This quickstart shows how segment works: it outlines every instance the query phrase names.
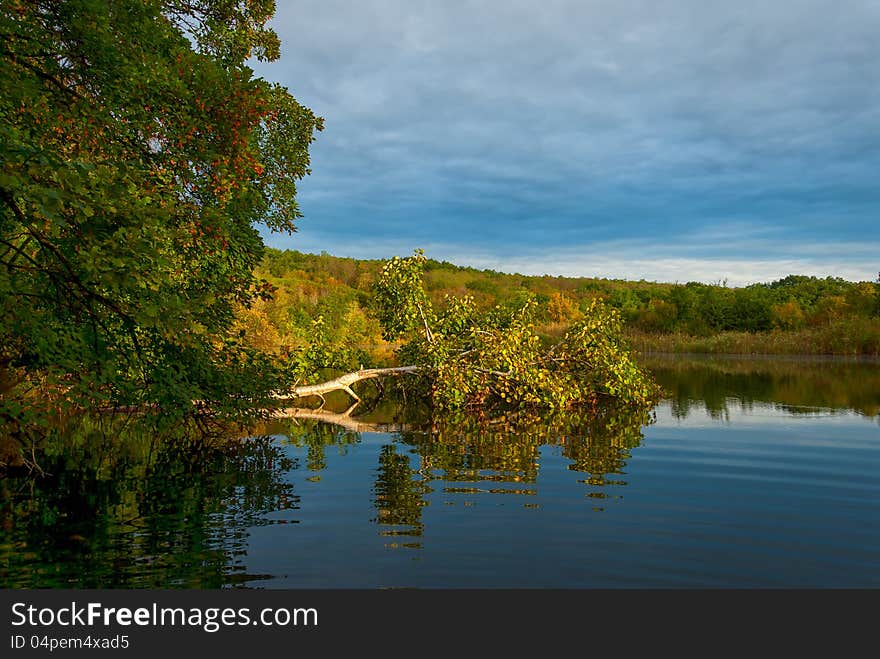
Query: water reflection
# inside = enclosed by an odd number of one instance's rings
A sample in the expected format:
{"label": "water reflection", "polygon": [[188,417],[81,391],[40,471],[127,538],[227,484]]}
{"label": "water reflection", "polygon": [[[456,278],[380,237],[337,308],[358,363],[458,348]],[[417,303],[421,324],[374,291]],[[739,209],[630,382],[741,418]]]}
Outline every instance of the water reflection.
{"label": "water reflection", "polygon": [[247,554],[249,529],[268,523],[265,512],[296,508],[299,501],[285,475],[295,464],[276,444],[265,438],[220,448],[180,437],[158,438],[150,433],[129,429],[122,438],[103,428],[88,423],[75,429],[40,458],[41,473],[0,478],[0,587],[63,587],[67,588],[160,587],[210,588],[260,577],[244,572],[241,559]]}
{"label": "water reflection", "polygon": [[758,403],[769,404],[780,410],[796,415],[814,413],[818,410],[844,412],[852,411],[868,417],[880,416],[880,361],[870,358],[851,359],[835,358],[783,357],[749,359],[719,356],[648,355],[644,361],[668,395],[675,418],[683,419],[695,411],[706,411],[714,418],[729,418],[731,406],[747,411]]}
{"label": "water reflection", "polygon": [[[399,453],[396,446],[390,444],[382,447],[380,451],[376,482],[373,491],[377,515],[374,521],[383,527],[382,536],[404,536],[419,537],[423,535],[422,508],[427,505],[424,497],[432,491],[425,479],[412,469],[408,455]],[[402,545],[411,548],[420,548],[422,544],[409,542]]]}
{"label": "water reflection", "polygon": [[[45,473],[0,477],[0,587],[139,587],[455,585],[601,585],[663,583],[774,583],[853,584],[866,569],[880,571],[876,557],[877,436],[864,433],[864,417],[877,418],[880,407],[880,365],[873,363],[654,358],[648,363],[669,395],[657,415],[610,408],[580,416],[432,419],[426,410],[409,408],[388,399],[359,414],[314,409],[252,429],[250,438],[223,448],[187,439],[80,424],[39,459]],[[797,546],[800,564],[776,555],[773,547]],[[842,423],[812,424],[818,409]],[[416,561],[430,555],[434,573]],[[708,430],[695,422],[709,416]],[[725,548],[738,542],[735,557]]]}
{"label": "water reflection", "polygon": [[[588,487],[587,497],[606,498],[605,487],[625,485],[621,477],[632,449],[638,446],[643,436],[643,428],[653,422],[653,415],[647,412],[609,407],[591,413],[548,416],[514,415],[488,420],[465,416],[434,420],[418,419],[418,414],[412,422],[386,421],[376,414],[355,418],[327,411],[290,410],[297,418],[287,424],[277,422],[263,431],[284,437],[289,444],[307,449],[307,468],[314,473],[308,480],[317,481],[326,465],[323,450],[331,444],[341,448],[360,441],[361,433],[394,430],[394,442],[380,447],[372,500],[376,510],[375,522],[380,525],[382,536],[422,536],[425,528],[421,513],[437,483],[440,492],[450,495],[471,495],[513,495],[519,497],[535,497],[538,488],[528,486],[538,481],[542,447],[556,449],[569,461],[568,469],[585,475],[579,481]],[[397,546],[422,547],[420,543],[408,542]],[[320,458],[312,457],[317,449],[322,452]]]}

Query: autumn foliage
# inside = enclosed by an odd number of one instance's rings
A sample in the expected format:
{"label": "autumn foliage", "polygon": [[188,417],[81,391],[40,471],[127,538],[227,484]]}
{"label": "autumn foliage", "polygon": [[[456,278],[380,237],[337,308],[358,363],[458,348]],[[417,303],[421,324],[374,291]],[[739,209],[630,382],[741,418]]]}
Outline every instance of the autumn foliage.
{"label": "autumn foliage", "polygon": [[[0,419],[20,426],[55,408],[153,403],[172,414],[186,413],[198,401],[237,413],[262,400],[284,375],[263,353],[244,343],[233,329],[235,313],[272,293],[253,273],[265,250],[256,223],[290,232],[300,214],[295,197],[297,180],[309,173],[308,146],[323,122],[279,86],[256,77],[246,63],[249,58],[276,59],[279,39],[266,25],[275,3],[257,0],[243,3],[220,0],[44,0],[29,2],[2,0],[0,9],[0,289],[0,378],[12,387],[0,401]],[[42,392],[22,405],[22,396],[36,387]]]}

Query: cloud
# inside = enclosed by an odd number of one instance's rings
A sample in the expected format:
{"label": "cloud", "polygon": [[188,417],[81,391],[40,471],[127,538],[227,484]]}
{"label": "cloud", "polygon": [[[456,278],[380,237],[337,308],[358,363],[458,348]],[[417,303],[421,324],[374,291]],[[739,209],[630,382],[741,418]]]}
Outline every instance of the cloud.
{"label": "cloud", "polygon": [[[318,244],[333,253],[350,246],[366,256],[380,244],[446,244],[454,262],[477,250],[503,265],[535,247],[551,256],[571,247],[611,241],[652,242],[679,266],[657,264],[656,273],[668,273],[720,258],[718,242],[725,241],[728,262],[787,259],[793,266],[820,263],[841,272],[862,271],[864,264],[854,254],[839,250],[832,258],[796,256],[801,243],[878,244],[874,236],[880,197],[875,178],[880,164],[880,6],[873,2],[848,2],[845,10],[826,0],[721,3],[708,0],[668,2],[615,1],[475,2],[452,0],[444,3],[309,0],[280,4],[274,24],[283,42],[281,61],[256,68],[259,74],[286,84],[299,99],[325,117],[327,127],[313,147],[313,174],[300,185],[300,202],[306,216],[292,245]],[[709,240],[693,238],[739,225],[766,229]],[[661,258],[656,248],[642,258]]]}

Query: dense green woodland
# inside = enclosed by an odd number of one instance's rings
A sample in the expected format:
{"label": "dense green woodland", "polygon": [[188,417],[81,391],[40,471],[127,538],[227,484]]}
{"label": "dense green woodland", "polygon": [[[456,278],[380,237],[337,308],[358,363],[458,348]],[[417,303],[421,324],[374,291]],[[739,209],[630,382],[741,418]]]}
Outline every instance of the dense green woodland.
{"label": "dense green woodland", "polygon": [[[442,307],[447,296],[472,296],[477,307],[486,310],[498,306],[515,308],[529,298],[536,300],[538,331],[546,340],[559,335],[573,322],[578,321],[596,298],[620,312],[631,342],[644,350],[713,352],[833,354],[880,354],[880,284],[873,282],[851,282],[838,278],[821,278],[793,275],[777,281],[738,288],[698,283],[677,284],[603,279],[519,275],[457,266],[451,263],[428,260],[425,265],[424,285],[433,303]],[[381,362],[390,356],[390,346],[383,341],[371,298],[371,288],[383,262],[269,249],[258,271],[277,288],[273,300],[260,303],[241,318],[250,340],[267,349],[304,344],[315,332],[314,319],[321,318],[320,327],[341,351],[364,363]]]}
{"label": "dense green woodland", "polygon": [[290,232],[299,216],[295,183],[309,173],[309,145],[324,123],[283,87],[254,76],[249,60],[275,61],[280,55],[279,37],[266,25],[276,8],[273,0],[42,0],[0,0],[0,323],[0,423],[18,435],[68,411],[122,405],[155,405],[170,415],[186,415],[200,401],[209,401],[215,414],[244,416],[285,378],[284,368],[241,340],[231,329],[237,310],[268,294],[254,272],[265,248],[256,223]]}

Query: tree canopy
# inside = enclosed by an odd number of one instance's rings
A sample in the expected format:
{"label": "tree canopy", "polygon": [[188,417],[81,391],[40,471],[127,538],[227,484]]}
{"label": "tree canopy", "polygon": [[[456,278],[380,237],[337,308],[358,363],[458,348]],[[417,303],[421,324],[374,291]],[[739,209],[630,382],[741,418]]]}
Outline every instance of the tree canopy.
{"label": "tree canopy", "polygon": [[[299,216],[295,183],[309,172],[309,146],[323,122],[282,87],[254,76],[248,59],[273,60],[279,56],[279,39],[266,24],[275,9],[272,0],[0,0],[0,315],[0,387],[62,392],[51,400],[52,406],[157,403],[165,410],[186,410],[196,401],[210,401],[220,409],[243,410],[277,386],[283,374],[269,357],[246,345],[231,328],[235,311],[272,291],[253,274],[265,248],[256,223],[291,232]],[[33,404],[22,405],[20,397],[0,395],[0,418],[22,424],[38,413]]]}

